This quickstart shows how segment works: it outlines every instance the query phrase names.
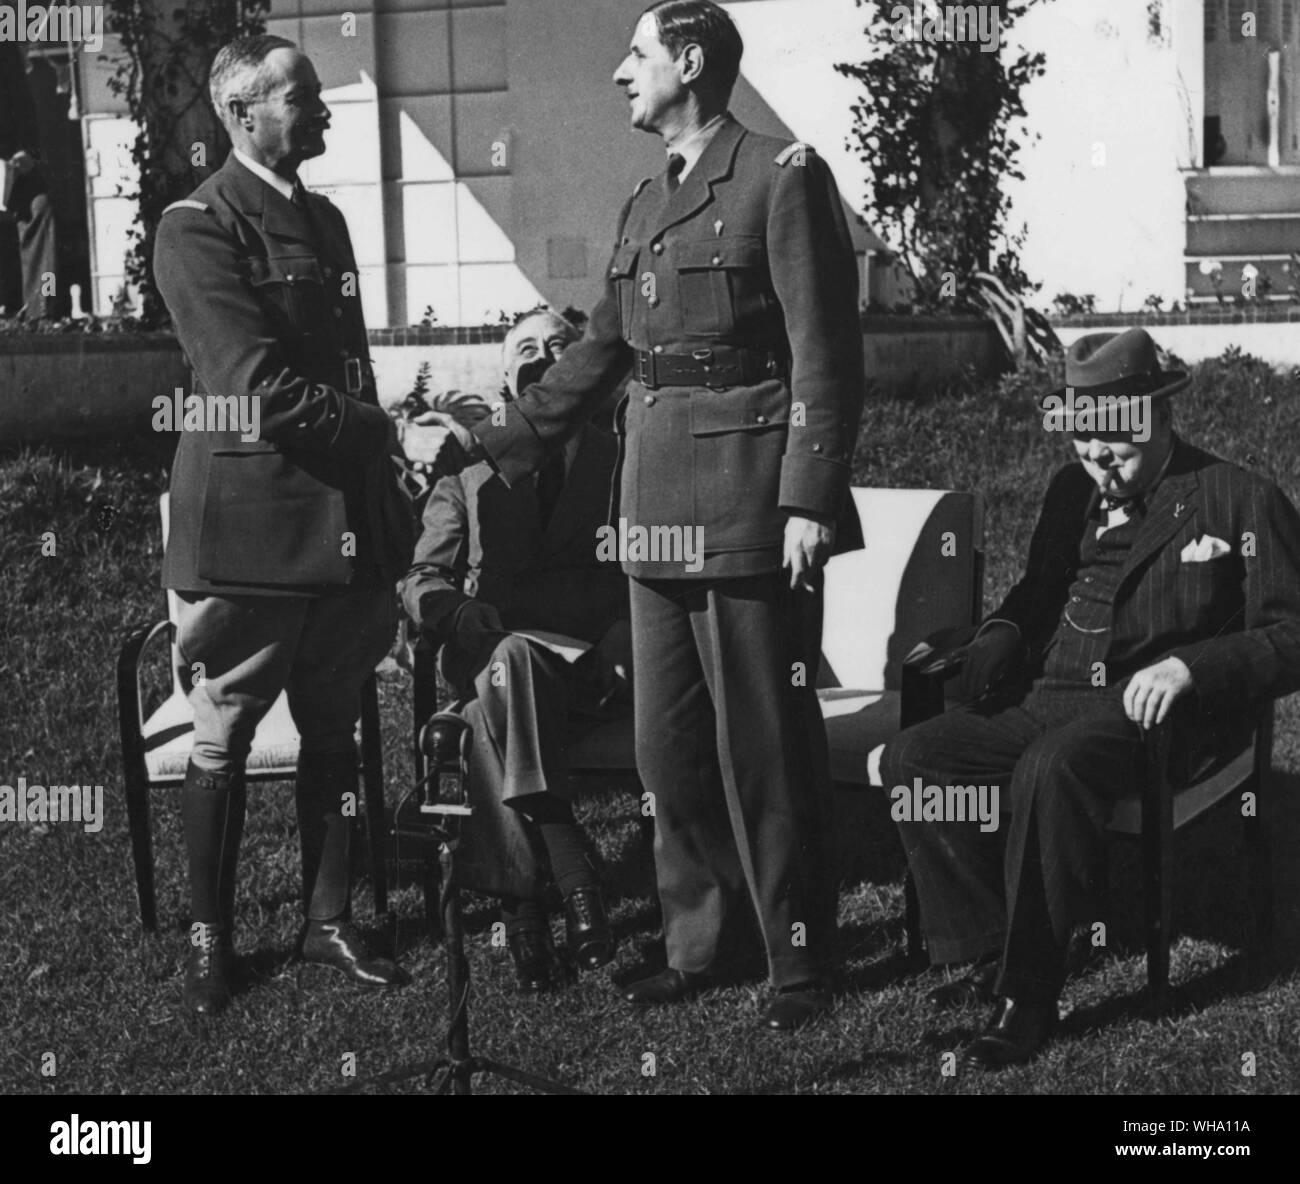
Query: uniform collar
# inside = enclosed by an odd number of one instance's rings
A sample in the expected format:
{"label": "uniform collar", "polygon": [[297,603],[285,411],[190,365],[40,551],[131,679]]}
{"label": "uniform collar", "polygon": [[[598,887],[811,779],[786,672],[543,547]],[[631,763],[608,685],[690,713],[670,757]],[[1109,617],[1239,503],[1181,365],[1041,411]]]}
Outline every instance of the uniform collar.
{"label": "uniform collar", "polygon": [[256,162],[237,148],[233,148],[232,153],[244,167],[288,200],[292,201],[295,183]]}
{"label": "uniform collar", "polygon": [[728,111],[714,117],[684,140],[672,145],[665,145],[668,155],[680,155],[685,162],[678,178],[680,183],[689,174],[719,130],[733,118]]}

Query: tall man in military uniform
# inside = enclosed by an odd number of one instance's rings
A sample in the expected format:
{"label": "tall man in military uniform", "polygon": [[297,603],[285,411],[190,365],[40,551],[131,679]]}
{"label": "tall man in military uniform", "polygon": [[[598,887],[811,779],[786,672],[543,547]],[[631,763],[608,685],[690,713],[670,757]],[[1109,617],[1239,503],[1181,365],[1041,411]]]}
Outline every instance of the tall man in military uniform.
{"label": "tall man in military uniform", "polygon": [[[358,787],[354,730],[361,686],[391,644],[395,623],[393,583],[408,565],[415,534],[408,501],[404,523],[391,454],[399,451],[392,421],[377,403],[357,285],[357,268],[344,218],[327,199],[306,192],[296,174],[301,162],[322,153],[330,115],[310,61],[282,37],[261,36],[234,41],[218,53],[211,69],[210,93],[234,146],[223,167],[160,220],[155,257],[156,278],[205,399],[256,401],[261,436],[250,440],[240,430],[185,432],[177,449],[171,480],[170,529],[162,580],[180,598],[177,646],[186,669],[203,671],[193,687],[194,741],[181,801],[198,943],[190,951],[183,997],[186,1008],[202,1013],[218,1012],[230,1002],[235,866],[244,817],[244,766],[257,725],[283,690],[302,740],[295,784],[304,880],[302,957],[336,967],[362,986],[398,986],[407,976],[390,961],[370,956],[350,924],[349,818],[343,800]],[[423,429],[411,429],[414,460]]]}
{"label": "tall man in military uniform", "polygon": [[[764,1025],[781,1031],[799,1027],[827,1008],[835,898],[822,851],[829,789],[824,730],[814,688],[820,641],[822,566],[832,551],[846,496],[864,385],[856,263],[839,197],[828,167],[807,148],[751,133],[726,112],[744,46],[731,18],[708,0],[667,0],[644,13],[614,80],[627,93],[633,127],[661,135],[668,151],[668,170],[639,186],[621,213],[606,288],[583,341],[570,348],[544,379],[474,431],[505,480],[514,483],[536,468],[593,412],[630,365],[633,377],[617,417],[623,451],[620,510],[629,543],[621,557],[631,580],[637,766],[655,805],[657,870],[669,963],[663,972],[629,986],[625,998],[635,1006],[673,1003],[707,986],[729,902],[747,888],[763,932],[774,995]],[[703,543],[700,563],[643,542],[670,539],[673,528]]]}

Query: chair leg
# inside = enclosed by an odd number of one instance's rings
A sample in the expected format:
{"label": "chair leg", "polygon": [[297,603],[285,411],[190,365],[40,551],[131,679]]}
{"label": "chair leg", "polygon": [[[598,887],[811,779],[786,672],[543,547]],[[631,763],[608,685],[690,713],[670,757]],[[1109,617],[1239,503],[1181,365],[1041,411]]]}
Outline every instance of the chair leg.
{"label": "chair leg", "polygon": [[1152,1008],[1158,1015],[1165,1009],[1168,987],[1172,917],[1173,836],[1172,793],[1168,784],[1167,766],[1169,730],[1163,727],[1152,733],[1147,746],[1147,777],[1142,800],[1142,853],[1144,925],[1147,948],[1148,983]]}
{"label": "chair leg", "polygon": [[361,694],[361,754],[371,878],[375,915],[383,916],[388,910],[384,841],[384,792],[381,736],[376,678],[373,674],[363,686]]}
{"label": "chair leg", "polygon": [[904,882],[905,925],[907,958],[910,962],[918,963],[924,960],[924,945],[920,922],[919,900],[910,866],[905,873]]}
{"label": "chair leg", "polygon": [[1243,837],[1247,862],[1249,900],[1252,917],[1252,955],[1257,958],[1264,956],[1270,947],[1274,931],[1274,917],[1271,854],[1265,823],[1258,815],[1260,793],[1256,793],[1256,814],[1243,817]]}
{"label": "chair leg", "polygon": [[157,918],[150,814],[148,798],[149,788],[147,772],[128,759],[125,770],[125,795],[133,862],[136,878],[142,927],[148,932],[156,932],[158,927]]}

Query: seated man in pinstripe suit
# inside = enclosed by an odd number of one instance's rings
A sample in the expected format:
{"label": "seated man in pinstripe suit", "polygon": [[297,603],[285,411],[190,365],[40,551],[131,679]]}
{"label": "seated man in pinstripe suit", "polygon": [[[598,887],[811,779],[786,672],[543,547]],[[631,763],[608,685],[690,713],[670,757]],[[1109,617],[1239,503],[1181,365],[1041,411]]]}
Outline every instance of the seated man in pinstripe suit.
{"label": "seated man in pinstripe suit", "polygon": [[[1044,399],[1044,427],[1069,433],[1080,463],[1065,466],[1051,482],[1030,547],[1026,573],[966,647],[958,695],[967,705],[901,733],[884,751],[882,768],[917,887],[930,955],[935,963],[975,962],[970,973],[931,992],[934,1006],[986,1000],[996,1004],[987,1028],[965,1049],[966,1062],[991,1069],[1031,1058],[1051,1033],[1065,976],[1066,947],[1074,925],[1097,919],[1091,903],[1105,876],[1104,830],[1115,800],[1139,792],[1144,731],[1172,715],[1185,778],[1239,746],[1248,734],[1252,702],[1300,689],[1300,516],[1275,484],[1191,446],[1173,433],[1171,396],[1189,384],[1186,374],[1162,371],[1151,337],[1136,330],[1082,337],[1067,353],[1066,389]],[[944,815],[944,800],[926,798],[929,786],[999,785],[1003,814],[999,830]]]}

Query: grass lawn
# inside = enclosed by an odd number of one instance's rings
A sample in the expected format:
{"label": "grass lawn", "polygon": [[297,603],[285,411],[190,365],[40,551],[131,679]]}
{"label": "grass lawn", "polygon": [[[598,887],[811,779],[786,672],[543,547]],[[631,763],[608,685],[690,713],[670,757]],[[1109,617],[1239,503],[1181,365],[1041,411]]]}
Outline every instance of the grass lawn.
{"label": "grass lawn", "polygon": [[[396,865],[390,916],[376,923],[364,879],[356,892],[356,916],[379,944],[395,950],[417,981],[400,993],[359,995],[325,971],[289,962],[299,919],[298,847],[289,785],[254,786],[240,868],[237,941],[246,985],[225,1017],[203,1024],[177,1014],[188,909],[177,794],[154,795],[161,935],[144,937],[138,924],[118,751],[113,662],[127,628],[163,615],[156,496],[165,485],[165,457],[153,441],[110,441],[0,455],[0,782],[103,784],[107,811],[102,831],[89,835],[75,825],[0,824],[0,1031],[0,1092],[309,1092],[346,1086],[345,1055],[354,1054],[361,1079],[437,1055],[445,1009],[444,952],[423,937],[423,901],[409,864]],[[490,943],[491,903],[467,897],[475,1048],[598,1093],[811,1092],[1284,1093],[1300,1086],[1300,881],[1300,705],[1295,697],[1280,704],[1275,760],[1278,946],[1268,966],[1250,967],[1239,949],[1247,922],[1238,827],[1223,813],[1179,840],[1173,1009],[1159,1020],[1143,1013],[1144,955],[1134,939],[1139,893],[1133,853],[1119,850],[1113,860],[1114,940],[1106,952],[1082,959],[1064,997],[1065,1030],[1034,1065],[995,1076],[942,1076],[943,1056],[983,1021],[979,1010],[934,1020],[919,999],[935,972],[917,978],[901,956],[902,856],[882,795],[838,793],[844,990],[830,1019],[794,1040],[755,1030],[764,997],[763,966],[751,920],[738,917],[724,986],[683,1007],[642,1015],[628,1013],[612,986],[655,957],[656,930],[649,859],[639,840],[633,785],[599,785],[580,804],[607,865],[620,953],[614,965],[539,1000],[516,997],[508,953]],[[1043,487],[1068,446],[1040,431],[1030,397],[1048,381],[1040,374],[993,384],[962,384],[927,399],[872,399],[865,417],[856,477],[862,485],[980,489],[988,501],[989,607],[1015,579]],[[1273,476],[1293,498],[1300,498],[1300,385],[1246,359],[1232,358],[1198,367],[1196,386],[1178,399],[1179,428],[1188,439]],[[381,684],[389,804],[409,782],[409,677],[397,670]],[[54,531],[56,556],[40,554],[45,531]],[[1255,1076],[1242,1075],[1244,1054],[1255,1054]]]}

